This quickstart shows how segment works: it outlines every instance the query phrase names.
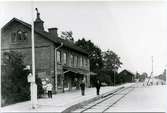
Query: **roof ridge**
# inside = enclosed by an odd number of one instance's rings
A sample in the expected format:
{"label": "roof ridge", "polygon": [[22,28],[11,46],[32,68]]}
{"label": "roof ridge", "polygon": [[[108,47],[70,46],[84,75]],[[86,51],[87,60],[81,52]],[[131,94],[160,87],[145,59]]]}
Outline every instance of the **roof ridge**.
{"label": "roof ridge", "polygon": [[[67,47],[68,47],[72,49],[81,53],[83,53],[87,55],[88,55],[88,52],[87,52],[83,49],[79,47],[74,44],[67,41],[57,36],[57,37],[53,35],[46,31],[41,31],[37,29],[34,29],[34,31],[50,40],[51,41],[55,43],[59,43],[63,42],[64,46]],[[7,23],[2,27],[2,30],[4,30],[8,25],[14,21],[17,21],[31,29],[31,24],[30,24],[19,19],[15,17],[13,18]]]}

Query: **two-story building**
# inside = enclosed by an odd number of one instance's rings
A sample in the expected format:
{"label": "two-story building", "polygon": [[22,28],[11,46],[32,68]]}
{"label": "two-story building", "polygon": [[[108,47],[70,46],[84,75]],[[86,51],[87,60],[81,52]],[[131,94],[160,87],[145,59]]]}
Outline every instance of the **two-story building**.
{"label": "two-story building", "polygon": [[[44,30],[44,21],[41,20],[39,12],[37,12],[37,16],[35,21],[34,22],[34,29],[35,51],[35,62],[36,76],[40,77],[42,79],[42,83],[44,87],[45,87],[48,82],[51,81],[54,87],[53,90],[57,92],[61,92],[65,90],[71,90],[75,87],[78,88],[79,84],[82,79],[85,79],[86,83],[86,86],[89,87],[90,83],[90,68],[88,54],[86,51],[78,47],[72,42],[71,41],[60,38],[57,33],[58,28],[50,28],[49,27],[48,32]],[[23,21],[16,18],[14,18],[8,22],[1,30],[1,43],[2,41],[1,48],[2,54],[6,51],[18,51],[22,53],[24,57],[24,64],[26,65],[30,65],[32,64],[31,43],[31,25]]]}

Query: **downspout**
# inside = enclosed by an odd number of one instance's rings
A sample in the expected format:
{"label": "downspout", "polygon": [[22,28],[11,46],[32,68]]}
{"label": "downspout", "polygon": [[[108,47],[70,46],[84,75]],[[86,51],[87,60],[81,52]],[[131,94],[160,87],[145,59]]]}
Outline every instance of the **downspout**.
{"label": "downspout", "polygon": [[57,85],[57,74],[58,76],[57,68],[58,70],[57,65],[57,50],[61,48],[63,45],[62,41],[61,44],[61,45],[56,48],[55,49],[55,79],[56,91],[57,94],[57,88],[58,90]]}

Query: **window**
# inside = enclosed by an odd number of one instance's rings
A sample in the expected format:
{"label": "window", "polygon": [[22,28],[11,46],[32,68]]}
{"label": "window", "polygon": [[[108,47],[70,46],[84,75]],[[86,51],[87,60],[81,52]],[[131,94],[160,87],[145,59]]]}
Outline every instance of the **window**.
{"label": "window", "polygon": [[67,64],[67,54],[65,53],[63,53],[63,64]]}
{"label": "window", "polygon": [[75,56],[74,59],[74,67],[77,67],[77,56]]}
{"label": "window", "polygon": [[20,41],[22,40],[22,31],[18,31],[17,34],[17,40]]}
{"label": "window", "polygon": [[83,67],[85,67],[85,59],[84,56],[82,60],[84,61],[82,61],[83,63]]}
{"label": "window", "polygon": [[60,63],[61,61],[61,55],[60,51],[57,51],[57,62]]}
{"label": "window", "polygon": [[28,39],[28,33],[24,31],[24,32],[20,30],[19,30],[16,32],[11,33],[11,42],[16,43],[14,42],[19,42],[24,41]]}
{"label": "window", "polygon": [[85,67],[88,67],[88,59],[86,57],[85,62],[86,60],[85,64],[86,62]]}
{"label": "window", "polygon": [[77,67],[81,66],[80,65],[80,58],[81,57],[77,56]]}
{"label": "window", "polygon": [[23,32],[22,40],[27,40],[28,34],[27,32]]}
{"label": "window", "polygon": [[82,57],[80,57],[80,67],[82,67],[83,66]]}
{"label": "window", "polygon": [[73,55],[71,53],[70,58],[70,66],[73,66],[73,64],[74,58],[73,60]]}
{"label": "window", "polygon": [[84,58],[84,66],[86,69],[86,58]]}

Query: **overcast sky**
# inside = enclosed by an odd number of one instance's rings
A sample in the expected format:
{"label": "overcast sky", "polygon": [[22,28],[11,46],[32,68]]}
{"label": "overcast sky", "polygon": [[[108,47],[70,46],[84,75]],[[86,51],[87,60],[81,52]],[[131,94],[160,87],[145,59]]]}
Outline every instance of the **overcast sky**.
{"label": "overcast sky", "polygon": [[139,71],[139,73],[146,72],[149,74],[151,73],[151,55],[154,59],[154,75],[162,73],[164,69],[167,64],[167,6],[166,2],[127,2],[122,2],[32,2],[6,2],[0,3],[0,14],[1,20],[0,26],[2,26],[11,19],[15,17],[31,24],[32,18],[32,10],[35,14],[35,7],[37,7],[41,15],[41,19],[45,22],[45,29],[52,27],[56,27],[59,29],[59,33],[62,31],[67,31],[72,30],[74,35],[75,40],[81,39],[82,37],[93,42],[98,46],[104,51],[108,49],[112,50],[120,56],[123,63],[122,69],[127,69],[133,72]]}

